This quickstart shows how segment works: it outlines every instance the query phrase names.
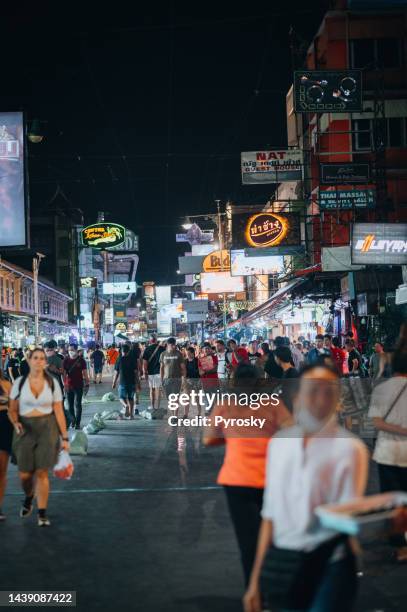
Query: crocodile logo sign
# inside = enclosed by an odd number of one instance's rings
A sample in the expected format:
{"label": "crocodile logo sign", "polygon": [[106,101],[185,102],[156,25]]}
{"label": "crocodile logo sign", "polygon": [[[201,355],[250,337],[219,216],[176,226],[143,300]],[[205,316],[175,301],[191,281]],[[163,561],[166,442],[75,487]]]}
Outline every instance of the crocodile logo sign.
{"label": "crocodile logo sign", "polygon": [[248,220],[245,232],[245,236],[247,244],[253,247],[269,247],[279,245],[286,236],[289,229],[289,221],[287,217],[278,214],[263,212],[251,216]]}
{"label": "crocodile logo sign", "polygon": [[82,242],[84,246],[100,249],[104,249],[117,246],[123,244],[125,241],[125,228],[121,225],[114,223],[98,223],[85,227],[82,231]]}

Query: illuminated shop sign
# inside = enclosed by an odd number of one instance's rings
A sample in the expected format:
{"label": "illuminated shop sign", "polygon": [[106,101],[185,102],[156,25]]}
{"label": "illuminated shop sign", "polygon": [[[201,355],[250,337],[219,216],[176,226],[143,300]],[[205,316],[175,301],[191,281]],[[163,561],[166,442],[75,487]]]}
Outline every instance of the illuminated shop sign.
{"label": "illuminated shop sign", "polygon": [[230,254],[228,250],[218,250],[211,253],[204,258],[202,265],[202,272],[221,272],[230,271]]}
{"label": "illuminated shop sign", "polygon": [[353,225],[351,251],[353,264],[400,265],[407,265],[407,223],[357,223]]}
{"label": "illuminated shop sign", "polygon": [[290,214],[280,214],[268,212],[261,212],[254,214],[234,214],[232,218],[233,229],[232,232],[232,245],[233,249],[239,249],[247,247],[258,248],[275,247],[281,245],[298,245],[300,242],[300,225],[298,215]]}
{"label": "illuminated shop sign", "polygon": [[85,227],[82,231],[82,242],[84,246],[101,249],[117,246],[125,242],[125,228],[121,225],[114,223],[106,223],[102,222]]}

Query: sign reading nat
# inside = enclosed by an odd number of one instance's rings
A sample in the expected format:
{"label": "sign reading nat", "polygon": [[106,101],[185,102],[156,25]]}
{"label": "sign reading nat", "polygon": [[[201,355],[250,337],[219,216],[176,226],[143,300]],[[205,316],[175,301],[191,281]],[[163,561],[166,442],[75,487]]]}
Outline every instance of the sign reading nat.
{"label": "sign reading nat", "polygon": [[125,228],[121,225],[113,223],[99,223],[88,226],[81,231],[83,246],[91,247],[99,249],[103,249],[120,245],[124,243],[125,239]]}

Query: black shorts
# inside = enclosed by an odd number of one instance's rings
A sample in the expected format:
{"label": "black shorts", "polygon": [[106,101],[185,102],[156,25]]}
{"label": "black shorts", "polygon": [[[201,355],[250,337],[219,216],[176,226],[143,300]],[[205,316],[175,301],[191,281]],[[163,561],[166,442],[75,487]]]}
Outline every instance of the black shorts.
{"label": "black shorts", "polygon": [[13,427],[11,423],[8,418],[8,414],[7,410],[0,410],[0,451],[4,451],[11,455],[11,453],[13,434]]}

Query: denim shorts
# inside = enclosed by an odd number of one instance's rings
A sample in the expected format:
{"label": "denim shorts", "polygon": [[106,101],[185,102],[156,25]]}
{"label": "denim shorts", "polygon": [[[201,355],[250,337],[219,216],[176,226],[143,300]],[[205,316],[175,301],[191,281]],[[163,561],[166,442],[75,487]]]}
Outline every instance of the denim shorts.
{"label": "denim shorts", "polygon": [[135,384],[128,384],[122,385],[123,384],[119,385],[119,395],[120,399],[125,400],[132,400],[134,399],[135,389]]}

